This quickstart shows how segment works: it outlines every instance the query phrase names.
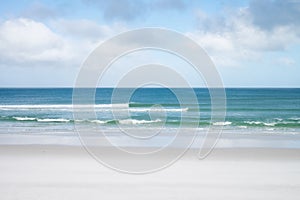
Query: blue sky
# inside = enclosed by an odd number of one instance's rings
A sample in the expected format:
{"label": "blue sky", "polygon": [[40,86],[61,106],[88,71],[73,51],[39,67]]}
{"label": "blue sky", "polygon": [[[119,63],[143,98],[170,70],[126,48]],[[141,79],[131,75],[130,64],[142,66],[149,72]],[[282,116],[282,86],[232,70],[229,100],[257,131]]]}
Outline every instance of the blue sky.
{"label": "blue sky", "polygon": [[[163,27],[177,31],[191,38],[204,48],[215,64],[221,76],[226,87],[300,87],[300,20],[300,0],[279,0],[221,1],[145,0],[76,0],[72,1],[62,0],[53,1],[49,0],[39,1],[26,0],[20,1],[13,0],[0,2],[0,87],[72,87],[80,68],[81,64],[91,51],[107,39],[127,30],[146,27]],[[195,86],[201,85],[199,81],[190,75],[191,83]]]}

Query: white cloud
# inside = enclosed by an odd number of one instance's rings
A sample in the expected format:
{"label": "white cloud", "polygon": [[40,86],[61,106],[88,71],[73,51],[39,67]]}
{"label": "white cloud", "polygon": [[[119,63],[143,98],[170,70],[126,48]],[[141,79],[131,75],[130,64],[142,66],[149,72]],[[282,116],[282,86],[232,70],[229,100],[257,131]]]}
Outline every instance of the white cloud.
{"label": "white cloud", "polygon": [[73,21],[63,20],[52,21],[51,28],[43,23],[31,19],[23,18],[16,19],[8,20],[0,24],[0,62],[1,66],[43,66],[47,65],[63,67],[76,65],[79,66],[80,64],[87,55],[92,50],[102,41],[115,32],[122,30],[122,26],[116,26],[112,28],[105,26],[101,26],[92,21],[84,20]]}
{"label": "white cloud", "polygon": [[56,66],[61,66],[67,64],[71,64],[74,59],[77,60],[76,57],[78,53],[75,48],[73,43],[67,39],[57,34],[50,29],[44,24],[30,19],[20,18],[6,21],[0,25],[0,60],[2,66],[40,66],[42,67],[46,65]]}
{"label": "white cloud", "polygon": [[9,60],[13,61],[22,62],[32,60],[51,60],[58,56],[55,54],[55,50],[63,48],[64,43],[62,39],[43,24],[29,19],[20,18],[15,20],[9,20],[0,25],[0,39],[1,47],[0,45],[1,60]]}
{"label": "white cloud", "polygon": [[208,17],[205,13],[201,12],[197,13],[200,23],[200,27],[197,31],[189,32],[187,34],[205,48],[205,49],[213,59],[217,66],[237,66],[242,65],[244,61],[255,60],[261,59],[265,52],[284,51],[290,46],[300,42],[300,28],[289,24],[277,26],[270,30],[268,29],[263,29],[253,23],[251,13],[249,13],[248,9],[242,9],[232,14],[232,13],[225,18],[215,17]]}

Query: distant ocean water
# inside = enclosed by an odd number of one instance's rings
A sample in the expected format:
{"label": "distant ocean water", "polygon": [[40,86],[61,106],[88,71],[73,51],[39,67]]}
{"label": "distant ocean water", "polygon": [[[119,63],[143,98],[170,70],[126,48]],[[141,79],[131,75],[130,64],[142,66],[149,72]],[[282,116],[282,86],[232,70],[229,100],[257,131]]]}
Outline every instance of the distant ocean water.
{"label": "distant ocean water", "polygon": [[[206,89],[198,88],[194,89],[197,96],[200,110],[200,121],[198,118],[197,105],[187,103],[180,105],[176,97],[169,89],[157,88],[145,88],[136,90],[129,102],[122,102],[123,97],[119,95],[118,105],[114,105],[114,109],[122,111],[129,109],[131,117],[129,118],[115,119],[112,114],[111,98],[113,89],[109,88],[99,88],[96,93],[95,102],[95,108],[98,119],[77,119],[77,122],[88,127],[97,124],[97,126],[106,130],[115,129],[119,123],[129,127],[150,128],[156,126],[160,126],[165,123],[165,127],[170,128],[174,128],[179,127],[180,123],[186,128],[193,124],[197,123],[200,128],[206,128],[210,125],[211,107],[209,91]],[[230,88],[226,89],[227,101],[227,109],[226,120],[223,122],[215,122],[211,125],[224,125],[224,130],[245,133],[267,132],[277,134],[286,134],[284,133],[300,134],[300,89],[259,89],[255,88],[247,89],[238,89]],[[72,88],[54,89],[0,89],[0,90],[0,133],[41,133],[45,132],[49,133],[72,132],[74,129],[74,125],[72,99]],[[181,123],[181,112],[188,114],[188,118],[186,118]],[[174,89],[183,94],[189,95],[186,89]],[[149,115],[149,110],[156,113],[154,118]],[[165,113],[167,117],[165,122],[163,117]],[[152,107],[156,105],[161,105],[158,107]],[[84,111],[84,104],[82,108]]]}

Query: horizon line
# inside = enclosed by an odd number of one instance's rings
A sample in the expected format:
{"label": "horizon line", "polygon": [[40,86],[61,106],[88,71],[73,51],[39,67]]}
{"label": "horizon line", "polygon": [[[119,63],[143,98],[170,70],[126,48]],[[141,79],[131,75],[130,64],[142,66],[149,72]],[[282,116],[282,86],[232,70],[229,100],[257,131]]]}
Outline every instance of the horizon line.
{"label": "horizon line", "polygon": [[[192,87],[190,88],[197,89],[205,89],[212,88],[223,89],[221,88],[228,89],[300,89],[300,86],[294,87],[296,86],[288,86],[290,87],[285,86],[279,87],[281,86],[238,86],[220,87],[205,87],[195,86],[197,87]],[[73,88],[82,89],[80,88],[85,89],[111,89],[118,88],[122,89],[122,88],[126,89],[126,88],[130,89],[135,87],[111,87],[113,86],[107,87],[68,87],[70,86],[63,87],[59,86],[35,87],[1,87],[0,85],[0,89],[75,89]],[[165,87],[138,87],[141,88],[147,88],[151,89],[162,88],[168,89]],[[182,89],[187,89],[191,87],[169,87],[167,88],[177,89],[175,88]]]}

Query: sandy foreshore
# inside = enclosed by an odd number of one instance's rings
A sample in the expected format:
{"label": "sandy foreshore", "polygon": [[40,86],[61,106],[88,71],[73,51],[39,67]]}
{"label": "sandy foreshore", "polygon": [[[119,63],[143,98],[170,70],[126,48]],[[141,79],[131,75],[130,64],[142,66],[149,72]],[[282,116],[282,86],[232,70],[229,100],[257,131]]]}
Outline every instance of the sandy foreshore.
{"label": "sandy foreshore", "polygon": [[[256,148],[230,149],[216,149],[204,160],[197,159],[195,150],[191,150],[181,159],[171,166],[161,171],[155,173],[142,175],[132,175],[119,173],[103,166],[90,157],[82,147],[77,146],[29,145],[0,145],[0,199],[6,200],[11,199],[37,199],[41,200],[48,199],[106,199],[185,199],[253,199],[297,199],[300,195],[300,149],[260,149]],[[102,149],[109,153],[109,148]]]}

